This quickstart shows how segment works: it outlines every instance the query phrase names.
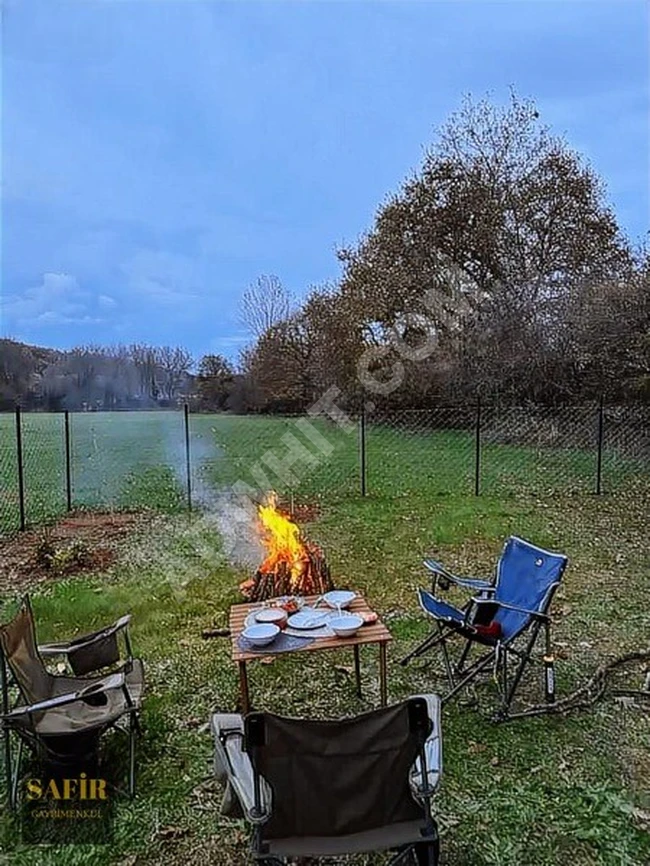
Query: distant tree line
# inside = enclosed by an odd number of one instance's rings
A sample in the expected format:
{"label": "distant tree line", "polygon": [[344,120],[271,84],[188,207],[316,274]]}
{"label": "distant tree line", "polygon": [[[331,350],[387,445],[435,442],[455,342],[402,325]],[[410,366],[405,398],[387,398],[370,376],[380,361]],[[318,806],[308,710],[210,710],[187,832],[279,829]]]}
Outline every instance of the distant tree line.
{"label": "distant tree line", "polygon": [[[390,380],[395,363],[404,363],[403,383],[391,393],[375,395],[371,399],[389,406],[425,406],[444,400],[487,398],[512,401],[569,402],[597,398],[602,392],[610,400],[647,400],[650,396],[650,259],[646,250],[634,249],[624,237],[606,200],[602,182],[578,154],[541,123],[535,104],[512,95],[506,108],[467,99],[439,132],[419,171],[381,205],[371,229],[354,245],[338,250],[343,273],[336,284],[313,288],[301,305],[292,304],[276,277],[263,277],[245,293],[241,311],[255,341],[242,355],[235,389],[240,410],[270,412],[303,411],[331,385],[338,385],[350,405],[368,395],[359,380],[359,359],[371,346],[374,350],[367,372],[378,382]],[[424,359],[407,361],[395,347],[400,344],[434,346]]]}
{"label": "distant tree line", "polygon": [[0,344],[0,409],[8,410],[18,403],[27,410],[100,410],[139,409],[174,406],[190,395],[193,388],[192,359],[189,353],[181,347],[156,347],[143,344],[107,347],[91,345],[63,351],[34,347],[9,339],[1,339]]}

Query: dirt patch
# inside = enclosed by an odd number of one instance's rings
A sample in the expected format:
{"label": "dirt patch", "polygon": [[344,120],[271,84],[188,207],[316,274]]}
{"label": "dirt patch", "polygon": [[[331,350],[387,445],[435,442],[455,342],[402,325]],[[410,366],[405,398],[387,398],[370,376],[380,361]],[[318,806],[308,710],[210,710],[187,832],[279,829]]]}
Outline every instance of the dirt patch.
{"label": "dirt patch", "polygon": [[106,570],[114,560],[121,545],[126,538],[151,522],[151,514],[139,512],[74,512],[67,515],[55,524],[21,533],[0,543],[0,592],[13,592],[25,590],[43,581],[59,578],[65,574],[89,571]]}

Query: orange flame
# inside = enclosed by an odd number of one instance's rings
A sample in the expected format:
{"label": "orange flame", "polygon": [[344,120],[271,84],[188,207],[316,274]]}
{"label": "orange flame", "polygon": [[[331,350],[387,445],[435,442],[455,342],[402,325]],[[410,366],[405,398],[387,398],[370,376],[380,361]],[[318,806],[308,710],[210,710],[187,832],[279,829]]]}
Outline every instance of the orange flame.
{"label": "orange flame", "polygon": [[300,577],[304,569],[304,563],[308,559],[306,549],[300,538],[300,528],[277,508],[277,494],[270,493],[266,504],[258,506],[258,513],[262,528],[262,542],[266,550],[267,554],[259,570],[263,573],[276,573],[279,563],[285,563],[290,570],[292,587],[298,586]]}

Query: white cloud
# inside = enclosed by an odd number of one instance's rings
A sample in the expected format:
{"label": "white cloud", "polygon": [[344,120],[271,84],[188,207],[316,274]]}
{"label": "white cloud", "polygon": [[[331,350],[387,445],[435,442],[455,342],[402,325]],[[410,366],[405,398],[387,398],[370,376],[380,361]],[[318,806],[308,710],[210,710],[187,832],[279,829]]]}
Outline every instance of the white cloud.
{"label": "white cloud", "polygon": [[103,323],[103,319],[86,315],[81,317],[68,316],[52,311],[48,311],[41,314],[34,320],[34,324],[41,325],[66,325],[70,324],[81,325],[89,325]]}
{"label": "white cloud", "polygon": [[251,341],[250,335],[243,332],[236,333],[212,339],[209,344],[209,352],[224,355],[229,358],[233,359],[237,357],[240,351],[244,349]]}
{"label": "white cloud", "polygon": [[250,335],[244,333],[236,335],[230,335],[213,339],[210,344],[211,348],[216,349],[230,347],[236,347],[241,346],[250,341],[251,339]]}
{"label": "white cloud", "polygon": [[186,304],[197,299],[196,290],[198,286],[197,268],[194,260],[188,257],[160,250],[142,249],[123,264],[121,270],[127,278],[129,289],[133,292],[157,303],[169,306]]}
{"label": "white cloud", "polygon": [[100,294],[98,298],[98,304],[100,308],[109,309],[113,308],[118,304],[113,297],[107,295]]}
{"label": "white cloud", "polygon": [[84,325],[96,325],[105,321],[95,314],[93,295],[81,287],[74,275],[63,273],[45,272],[40,284],[29,288],[22,292],[8,296],[3,303],[4,330],[23,329],[31,326]]}

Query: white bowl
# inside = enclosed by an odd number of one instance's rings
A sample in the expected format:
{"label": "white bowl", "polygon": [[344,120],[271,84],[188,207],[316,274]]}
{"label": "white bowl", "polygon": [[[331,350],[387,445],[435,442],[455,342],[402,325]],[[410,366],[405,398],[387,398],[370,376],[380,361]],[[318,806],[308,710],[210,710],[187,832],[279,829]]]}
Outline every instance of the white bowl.
{"label": "white bowl", "polygon": [[324,594],[323,599],[328,606],[334,609],[338,607],[344,609],[348,607],[356,597],[356,593],[352,591],[338,590],[334,590]]}
{"label": "white bowl", "polygon": [[280,632],[280,628],[276,625],[269,623],[250,625],[242,632],[242,636],[254,646],[264,646],[272,642]]}
{"label": "white bowl", "polygon": [[361,617],[355,614],[347,614],[341,616],[333,617],[328,621],[328,625],[335,634],[339,637],[348,637],[354,635],[359,628],[363,625],[364,621]]}
{"label": "white bowl", "polygon": [[278,608],[267,608],[257,611],[255,614],[255,621],[258,623],[271,623],[279,626],[287,621],[287,612]]}

